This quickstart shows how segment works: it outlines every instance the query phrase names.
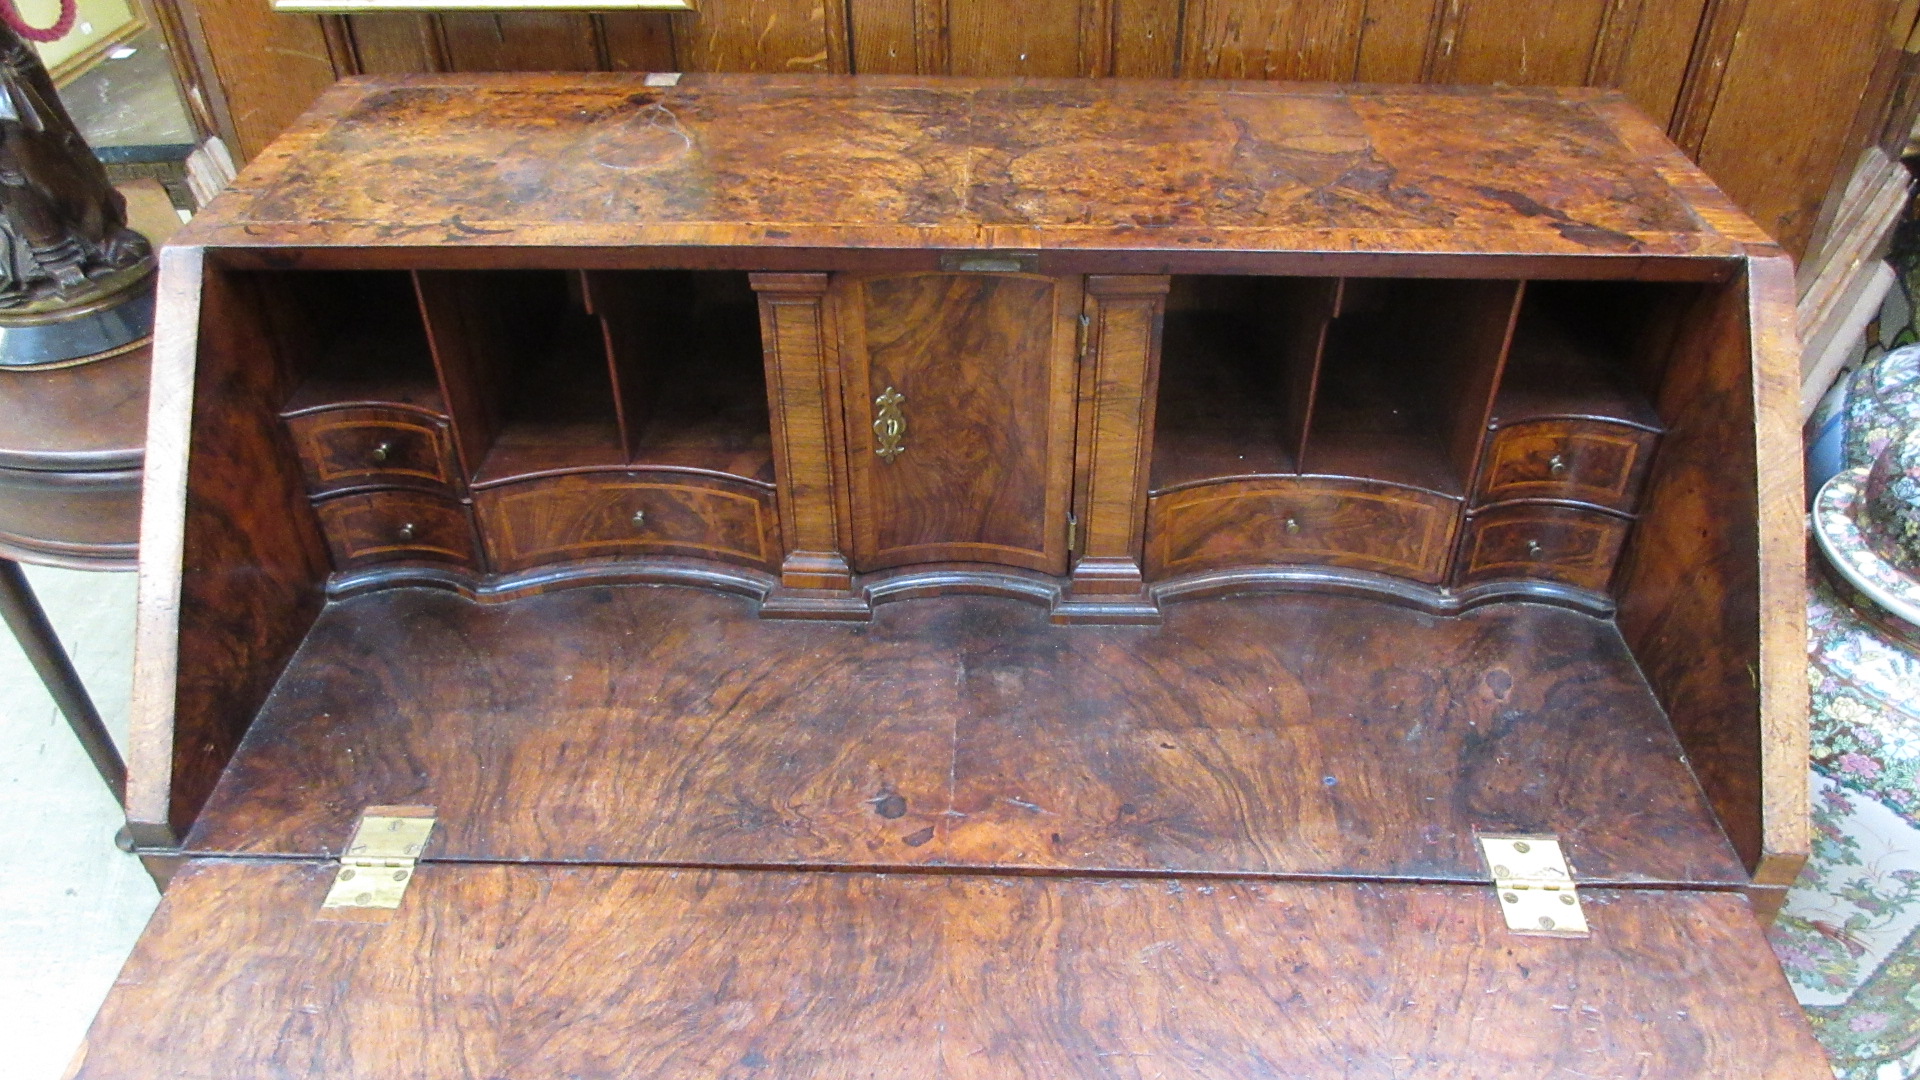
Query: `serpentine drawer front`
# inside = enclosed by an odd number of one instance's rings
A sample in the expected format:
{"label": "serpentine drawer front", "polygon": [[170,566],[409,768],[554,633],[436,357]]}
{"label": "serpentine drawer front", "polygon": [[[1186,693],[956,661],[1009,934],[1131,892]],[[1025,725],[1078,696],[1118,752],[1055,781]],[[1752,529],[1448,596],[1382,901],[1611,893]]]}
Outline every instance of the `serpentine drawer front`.
{"label": "serpentine drawer front", "polygon": [[522,481],[476,493],[475,504],[495,570],[513,570],[576,559],[601,558],[659,553],[719,559],[768,568],[777,564],[777,525],[770,493],[741,484],[663,474],[623,473],[580,474]]}
{"label": "serpentine drawer front", "polygon": [[1418,1080],[1556,1075],[1817,1080],[1829,1075],[1762,932],[1810,847],[1791,264],[1617,93],[1591,90],[630,73],[348,79],[242,174],[161,256],[128,827],[167,894],[73,1067],[75,1080],[389,1080],[1262,1077]]}
{"label": "serpentine drawer front", "polygon": [[1614,510],[1631,511],[1637,501],[1639,484],[1648,467],[1656,435],[1623,425],[1571,420],[1540,420],[1503,427],[1492,435],[1478,500],[1485,503],[1525,498],[1544,498],[1579,501]]}
{"label": "serpentine drawer front", "polygon": [[288,422],[310,488],[316,495],[363,486],[414,486],[453,492],[455,485],[455,466],[445,424],[396,410],[350,406],[291,417]]}

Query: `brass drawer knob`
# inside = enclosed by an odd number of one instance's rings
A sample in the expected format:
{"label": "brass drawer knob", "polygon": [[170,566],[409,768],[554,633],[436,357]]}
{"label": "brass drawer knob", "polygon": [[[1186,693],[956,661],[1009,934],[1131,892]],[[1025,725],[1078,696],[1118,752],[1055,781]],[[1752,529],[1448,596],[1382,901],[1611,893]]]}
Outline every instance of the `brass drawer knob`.
{"label": "brass drawer knob", "polygon": [[373,447],[369,453],[370,459],[377,464],[387,462],[393,449],[391,442],[382,441]]}
{"label": "brass drawer knob", "polygon": [[645,525],[646,517],[644,509],[635,511],[631,518],[631,522],[635,528],[643,528]]}
{"label": "brass drawer knob", "polygon": [[1542,557],[1543,553],[1543,549],[1541,545],[1537,540],[1528,539],[1525,546],[1528,557],[1534,559],[1538,559]]}
{"label": "brass drawer knob", "polygon": [[408,522],[400,525],[396,530],[396,535],[399,540],[404,541],[412,541],[416,535],[416,527],[414,523]]}
{"label": "brass drawer knob", "polygon": [[1548,464],[1550,473],[1557,477],[1565,474],[1568,467],[1564,457],[1557,453],[1550,457]]}
{"label": "brass drawer knob", "polygon": [[1288,516],[1285,520],[1284,527],[1286,532],[1291,535],[1298,535],[1301,531],[1301,527],[1296,518],[1292,516]]}

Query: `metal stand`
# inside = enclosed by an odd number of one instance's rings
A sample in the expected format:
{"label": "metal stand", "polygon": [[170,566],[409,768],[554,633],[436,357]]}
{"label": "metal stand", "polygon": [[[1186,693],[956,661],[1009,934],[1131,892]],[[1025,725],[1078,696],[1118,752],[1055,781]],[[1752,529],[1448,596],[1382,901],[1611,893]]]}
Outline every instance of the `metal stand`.
{"label": "metal stand", "polygon": [[118,803],[125,800],[126,768],[90,698],[49,623],[18,562],[0,558],[0,612]]}

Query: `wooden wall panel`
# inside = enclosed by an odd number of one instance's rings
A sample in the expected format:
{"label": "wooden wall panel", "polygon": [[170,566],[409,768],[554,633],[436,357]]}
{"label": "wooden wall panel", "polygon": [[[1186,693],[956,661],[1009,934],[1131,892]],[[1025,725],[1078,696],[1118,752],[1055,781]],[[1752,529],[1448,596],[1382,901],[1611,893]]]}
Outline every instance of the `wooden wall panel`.
{"label": "wooden wall panel", "polygon": [[671,16],[657,13],[627,12],[608,12],[596,16],[602,37],[606,69],[616,71],[672,71],[680,68],[675,56]]}
{"label": "wooden wall panel", "polygon": [[1119,77],[1170,78],[1180,74],[1181,27],[1187,0],[1108,0],[1113,10],[1113,62],[1111,74]]}
{"label": "wooden wall panel", "polygon": [[1423,81],[1434,34],[1442,7],[1449,0],[1368,0],[1354,77],[1363,82],[1408,83]]}
{"label": "wooden wall panel", "polygon": [[190,34],[200,41],[213,69],[212,78],[224,91],[226,133],[237,156],[250,159],[287,126],[335,79],[335,65],[319,18],[276,16],[263,0],[200,0],[187,10]]}
{"label": "wooden wall panel", "polygon": [[1106,0],[1025,0],[1013,5],[1000,0],[946,0],[948,50],[945,73],[973,76],[1069,77],[1106,74],[1110,52]]}
{"label": "wooden wall panel", "polygon": [[530,70],[588,71],[601,69],[597,32],[591,15],[569,12],[533,12],[477,13],[450,13],[440,16],[449,67],[455,71]]}
{"label": "wooden wall panel", "polygon": [[845,6],[842,0],[701,0],[699,14],[673,16],[674,49],[681,68],[693,71],[746,71],[792,73],[846,71],[848,66]]}
{"label": "wooden wall panel", "polygon": [[1587,80],[1593,85],[1619,87],[1643,111],[1664,125],[1674,114],[1708,0],[1615,0],[1609,11]]}
{"label": "wooden wall panel", "polygon": [[1899,0],[1770,0],[1746,3],[1695,159],[1776,240],[1797,255],[1805,250],[1833,175],[1843,166],[1850,166],[1858,148],[1847,145],[1853,119],[1866,93]]}
{"label": "wooden wall panel", "polygon": [[1354,77],[1368,0],[1273,0],[1264,3],[1245,0],[1189,0],[1181,70],[1184,76],[1198,78],[1311,80],[1345,81]]}
{"label": "wooden wall panel", "polygon": [[394,74],[445,70],[448,66],[440,36],[438,19],[434,16],[403,13],[371,13],[346,17],[358,72],[368,74]]}
{"label": "wooden wall panel", "polygon": [[911,0],[848,0],[852,28],[852,71],[873,74],[920,74],[923,48],[920,33],[921,3]]}
{"label": "wooden wall panel", "polygon": [[1430,71],[1430,81],[1481,84],[1499,82],[1518,85],[1577,85],[1585,82],[1610,0],[1558,0],[1552,4],[1533,0],[1474,0],[1448,6],[1455,19],[1444,32]]}

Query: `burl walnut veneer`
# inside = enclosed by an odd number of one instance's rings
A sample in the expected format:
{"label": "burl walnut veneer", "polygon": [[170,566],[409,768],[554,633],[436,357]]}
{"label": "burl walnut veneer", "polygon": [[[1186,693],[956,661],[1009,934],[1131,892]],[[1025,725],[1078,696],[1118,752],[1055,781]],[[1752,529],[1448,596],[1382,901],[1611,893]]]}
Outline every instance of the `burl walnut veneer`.
{"label": "burl walnut veneer", "polygon": [[[128,813],[151,865],[173,885],[75,1065],[77,1078],[860,1077],[1821,1077],[1826,1069],[1760,931],[1809,847],[1791,265],[1621,97],[1581,90],[622,75],[359,79],[336,88],[162,254]],[[355,823],[367,807],[431,807],[438,822],[397,911],[347,920],[320,906]],[[1584,896],[1589,937],[1529,937],[1507,930],[1478,835],[1555,833]]]}

